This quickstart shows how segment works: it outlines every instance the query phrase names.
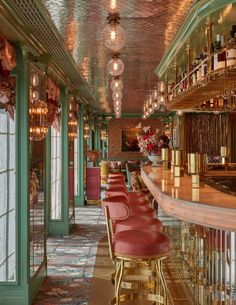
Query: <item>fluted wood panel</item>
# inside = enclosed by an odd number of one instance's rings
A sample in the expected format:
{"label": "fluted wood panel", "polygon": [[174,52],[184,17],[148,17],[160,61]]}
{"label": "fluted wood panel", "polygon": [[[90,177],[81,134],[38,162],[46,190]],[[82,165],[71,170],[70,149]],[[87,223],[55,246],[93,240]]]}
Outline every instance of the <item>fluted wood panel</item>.
{"label": "fluted wood panel", "polygon": [[196,152],[205,153],[211,156],[220,156],[220,146],[229,146],[231,142],[230,123],[228,114],[221,114],[217,115],[209,113],[203,113],[199,114],[195,113],[186,113],[185,132],[186,148],[187,152]]}
{"label": "fluted wood panel", "polygon": [[234,113],[233,112],[230,116],[231,135],[231,162],[232,162],[236,163],[236,114]]}

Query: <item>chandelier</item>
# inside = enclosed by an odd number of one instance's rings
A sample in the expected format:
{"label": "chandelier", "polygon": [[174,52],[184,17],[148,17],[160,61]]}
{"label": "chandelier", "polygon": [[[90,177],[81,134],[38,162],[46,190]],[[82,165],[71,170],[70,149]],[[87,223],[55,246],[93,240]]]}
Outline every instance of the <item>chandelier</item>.
{"label": "chandelier", "polygon": [[47,119],[48,109],[47,105],[44,101],[40,100],[35,100],[37,101],[32,101],[29,108],[29,130],[30,140],[35,141],[40,141],[46,137],[48,130],[48,124]]}
{"label": "chandelier", "polygon": [[68,137],[69,141],[72,141],[76,139],[78,134],[78,104],[76,100],[72,97],[70,97],[69,100],[69,109],[68,126]]}
{"label": "chandelier", "polygon": [[45,76],[43,72],[33,64],[30,64],[30,94],[29,117],[29,132],[30,140],[35,141],[39,141],[43,140],[46,136],[48,131],[48,105],[43,101],[46,97],[45,86]]}

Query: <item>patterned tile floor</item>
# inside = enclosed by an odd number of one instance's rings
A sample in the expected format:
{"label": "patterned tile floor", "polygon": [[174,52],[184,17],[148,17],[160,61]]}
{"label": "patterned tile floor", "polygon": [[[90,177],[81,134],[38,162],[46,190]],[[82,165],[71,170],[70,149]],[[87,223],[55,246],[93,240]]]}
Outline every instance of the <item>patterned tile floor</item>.
{"label": "patterned tile floor", "polygon": [[88,206],[86,207],[76,208],[76,223],[70,236],[60,237],[52,237],[48,238],[47,248],[48,262],[48,276],[41,289],[33,305],[57,305],[61,304],[66,305],[87,305],[96,256],[98,243],[102,237],[106,234],[105,221],[100,207],[96,206]]}

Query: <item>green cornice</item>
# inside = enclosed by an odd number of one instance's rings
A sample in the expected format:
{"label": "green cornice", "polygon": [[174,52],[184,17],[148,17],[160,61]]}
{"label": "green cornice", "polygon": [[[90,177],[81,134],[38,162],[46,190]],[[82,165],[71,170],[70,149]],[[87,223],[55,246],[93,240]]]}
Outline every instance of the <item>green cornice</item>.
{"label": "green cornice", "polygon": [[[175,114],[175,112],[171,112],[167,113],[163,112],[164,113],[157,113],[150,116],[150,118],[151,118],[168,117],[176,115]],[[142,114],[138,113],[130,114],[132,113],[122,113],[121,118],[142,118]],[[103,117],[109,117],[113,118],[116,116],[113,114],[104,114],[100,116]]]}
{"label": "green cornice", "polygon": [[200,0],[195,3],[190,10],[184,22],[171,44],[167,51],[163,57],[156,70],[156,74],[161,78],[163,78],[167,68],[170,63],[187,40],[191,34],[200,22],[201,21],[208,16],[213,12],[218,10],[227,5],[236,2],[236,0],[231,1],[227,0]]}

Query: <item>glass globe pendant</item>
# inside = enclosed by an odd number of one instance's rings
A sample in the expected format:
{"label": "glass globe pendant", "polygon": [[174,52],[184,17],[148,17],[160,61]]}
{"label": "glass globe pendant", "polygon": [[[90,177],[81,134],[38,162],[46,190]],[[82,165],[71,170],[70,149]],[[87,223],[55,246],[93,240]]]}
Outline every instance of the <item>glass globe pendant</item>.
{"label": "glass globe pendant", "polygon": [[124,0],[105,0],[104,2],[106,10],[110,13],[112,13],[112,14],[120,12],[121,9],[123,5]]}
{"label": "glass globe pendant", "polygon": [[162,95],[158,97],[158,101],[160,106],[165,106],[166,102],[165,104],[165,99],[164,95]]}
{"label": "glass globe pendant", "polygon": [[102,43],[110,50],[113,52],[117,53],[118,52],[124,47],[125,39],[125,32],[124,30],[117,21],[118,20],[111,20],[107,26],[104,29],[101,36]]}
{"label": "glass globe pendant", "polygon": [[110,74],[115,77],[119,76],[123,73],[124,69],[124,65],[121,59],[117,57],[115,57],[110,60],[109,61],[107,65],[107,69]]}
{"label": "glass globe pendant", "polygon": [[110,86],[111,90],[114,92],[121,91],[123,88],[123,83],[121,79],[119,78],[115,78],[111,81]]}
{"label": "glass globe pendant", "polygon": [[112,97],[112,99],[115,101],[123,99],[122,98],[122,92],[120,91],[115,91],[117,92],[113,92]]}
{"label": "glass globe pendant", "polygon": [[114,102],[113,100],[113,105],[116,106],[121,106],[121,100],[115,100]]}

